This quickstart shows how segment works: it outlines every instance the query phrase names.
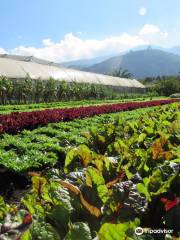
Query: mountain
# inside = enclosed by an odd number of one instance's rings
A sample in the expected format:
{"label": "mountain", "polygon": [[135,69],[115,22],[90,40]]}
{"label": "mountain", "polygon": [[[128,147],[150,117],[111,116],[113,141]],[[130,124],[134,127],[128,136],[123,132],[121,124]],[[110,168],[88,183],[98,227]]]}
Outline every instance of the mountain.
{"label": "mountain", "polygon": [[153,77],[165,75],[165,76],[170,75],[177,75],[180,71],[180,56],[167,52],[157,49],[153,49],[150,47],[145,50],[133,51],[131,51],[123,55],[113,57],[104,61],[100,63],[95,64],[89,67],[83,68],[83,70],[97,73],[101,73],[108,74],[113,72],[114,71],[120,69],[118,68],[126,69],[131,73],[132,73],[135,78],[138,78]]}
{"label": "mountain", "polygon": [[114,55],[110,55],[106,56],[101,56],[89,59],[84,59],[76,60],[67,62],[63,62],[59,64],[64,67],[79,69],[80,70],[84,68],[89,67],[95,64],[99,63],[108,59],[113,56],[116,56]]}
{"label": "mountain", "polygon": [[168,48],[167,51],[175,54],[180,55],[180,46],[173,46],[175,47]]}
{"label": "mountain", "polygon": [[149,48],[156,49],[164,51],[178,55],[180,55],[180,46],[175,46],[167,48],[168,47],[163,47],[156,45],[142,45],[138,46],[130,50],[136,51],[139,50],[144,50]]}
{"label": "mountain", "polygon": [[167,48],[168,47],[163,47],[156,45],[140,45],[136,47],[131,49],[132,51],[145,50],[149,48],[159,50],[165,51],[171,53],[178,55],[180,55],[180,46],[175,46]]}

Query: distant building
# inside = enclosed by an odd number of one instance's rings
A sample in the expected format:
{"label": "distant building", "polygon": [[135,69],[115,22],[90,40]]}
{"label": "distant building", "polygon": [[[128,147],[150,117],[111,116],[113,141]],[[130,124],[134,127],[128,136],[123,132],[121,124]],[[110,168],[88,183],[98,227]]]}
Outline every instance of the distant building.
{"label": "distant building", "polygon": [[60,64],[39,59],[32,56],[20,56],[14,55],[0,54],[0,74],[7,77],[11,79],[24,79],[29,75],[31,79],[35,80],[38,79],[47,80],[51,77],[57,80],[62,81],[66,81],[70,83],[75,81],[78,83],[86,83],[99,84],[108,86],[112,86],[116,90],[120,92],[144,92],[146,87],[135,79],[128,79],[110,76],[101,74],[91,73],[63,67]]}

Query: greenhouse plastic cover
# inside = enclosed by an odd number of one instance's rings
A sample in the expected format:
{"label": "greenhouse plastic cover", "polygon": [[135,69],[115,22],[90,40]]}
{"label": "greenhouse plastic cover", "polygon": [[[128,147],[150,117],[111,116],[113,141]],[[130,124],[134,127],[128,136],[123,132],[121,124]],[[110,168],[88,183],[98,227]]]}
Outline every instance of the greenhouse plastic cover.
{"label": "greenhouse plastic cover", "polygon": [[116,77],[109,76],[101,74],[91,73],[63,67],[60,64],[39,59],[32,56],[22,56],[14,55],[0,54],[0,75],[6,76],[6,77],[15,79],[19,79],[27,77],[27,74],[33,79],[41,78],[43,80],[47,80],[51,77],[58,80],[64,80],[68,82],[74,81],[79,82],[99,84],[113,86],[125,87],[138,88],[146,88],[141,83],[134,79],[128,79]]}

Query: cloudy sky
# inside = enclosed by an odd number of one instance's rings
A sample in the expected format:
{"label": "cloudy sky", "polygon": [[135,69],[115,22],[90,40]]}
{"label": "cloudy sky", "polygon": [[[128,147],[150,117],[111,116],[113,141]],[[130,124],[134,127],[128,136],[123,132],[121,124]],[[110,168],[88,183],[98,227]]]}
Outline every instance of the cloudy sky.
{"label": "cloudy sky", "polygon": [[140,45],[154,45],[166,47],[180,45],[180,13],[179,15],[180,4],[180,0],[83,0],[32,0],[28,1],[22,0],[0,0],[0,8],[1,12],[0,23],[0,53],[4,53],[26,55],[33,55],[40,58],[59,62],[99,56],[113,54],[122,52]]}

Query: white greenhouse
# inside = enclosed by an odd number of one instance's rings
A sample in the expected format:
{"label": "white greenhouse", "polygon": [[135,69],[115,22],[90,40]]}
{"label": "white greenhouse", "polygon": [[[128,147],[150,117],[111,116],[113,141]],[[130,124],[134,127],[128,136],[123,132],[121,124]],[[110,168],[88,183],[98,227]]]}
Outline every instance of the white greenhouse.
{"label": "white greenhouse", "polygon": [[135,79],[128,79],[110,76],[101,74],[91,73],[63,67],[60,64],[39,59],[32,56],[21,56],[4,54],[0,54],[0,76],[5,76],[11,79],[21,79],[26,78],[28,74],[32,80],[40,79],[47,80],[51,77],[56,80],[65,81],[69,82],[88,83],[99,84],[113,87],[116,90],[126,92],[144,92],[146,88],[142,84]]}

